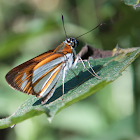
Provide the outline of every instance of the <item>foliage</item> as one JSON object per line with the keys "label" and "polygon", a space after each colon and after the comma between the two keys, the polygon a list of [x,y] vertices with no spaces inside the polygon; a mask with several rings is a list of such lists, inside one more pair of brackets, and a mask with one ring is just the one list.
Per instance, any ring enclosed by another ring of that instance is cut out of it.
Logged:
{"label": "foliage", "polygon": [[[14,90],[9,87],[5,80],[5,76],[8,71],[14,67],[44,52],[55,48],[66,38],[65,36],[61,19],[61,14],[64,15],[65,26],[68,37],[76,37],[92,29],[100,23],[106,23],[105,25],[77,39],[79,42],[79,47],[76,48],[77,54],[83,45],[87,43],[96,48],[101,48],[104,50],[112,50],[117,43],[122,48],[140,47],[140,41],[139,37],[140,29],[140,22],[139,18],[140,12],[138,6],[136,10],[132,7],[136,4],[134,0],[129,1],[111,0],[88,0],[69,0],[65,1],[61,0],[53,0],[49,1],[43,0],[34,0],[30,1],[26,0],[22,1],[12,0],[1,0],[0,3],[0,118],[5,118],[15,112],[22,103],[29,98],[29,96],[20,92]],[[139,74],[140,68],[139,56],[128,69],[124,71],[122,75],[116,80],[94,94],[60,111],[53,119],[50,125],[46,119],[46,115],[42,115],[34,117],[23,122],[20,122],[23,120],[18,120],[19,123],[13,129],[5,128],[18,122],[5,122],[9,125],[4,126],[5,123],[0,126],[7,129],[0,129],[1,139],[5,140],[28,140],[26,139],[35,140],[42,140],[46,139],[55,140],[86,140],[107,140],[105,139],[118,140],[125,139],[134,140],[139,138],[140,131],[139,124],[139,105],[140,107],[139,98],[139,90],[140,76]],[[135,4],[129,6],[125,2],[132,2]],[[92,64],[96,69],[96,60]],[[61,101],[61,98],[57,98],[56,102]],[[66,93],[65,98],[70,94]],[[60,86],[60,92],[62,89]],[[70,72],[73,77],[74,75]],[[98,81],[100,80],[93,78]],[[67,87],[65,89],[67,92]],[[35,112],[31,115],[33,116]]]}
{"label": "foliage", "polygon": [[[121,52],[120,54],[114,57],[112,57],[101,59],[94,59],[96,60],[91,59],[90,62],[93,65],[95,62],[94,70],[98,71],[100,74],[101,79],[100,80],[94,77],[87,71],[83,71],[83,67],[81,62],[80,62],[74,70],[78,76],[79,77],[75,77],[71,72],[68,72],[66,82],[65,84],[66,92],[65,96],[63,97],[60,91],[61,91],[62,87],[62,80],[54,94],[54,97],[50,98],[52,99],[44,105],[41,104],[41,100],[36,97],[32,97],[25,101],[18,109],[13,115],[5,119],[0,120],[0,128],[4,128],[15,125],[15,124],[24,120],[43,113],[46,113],[50,122],[55,115],[57,113],[64,108],[80,100],[85,98],[90,95],[96,92],[111,82],[112,82],[119,77],[124,70],[138,57],[140,53],[140,49],[138,48],[133,48],[129,49],[124,49],[126,50],[120,49],[117,53]],[[62,97],[59,100],[58,97]]]}

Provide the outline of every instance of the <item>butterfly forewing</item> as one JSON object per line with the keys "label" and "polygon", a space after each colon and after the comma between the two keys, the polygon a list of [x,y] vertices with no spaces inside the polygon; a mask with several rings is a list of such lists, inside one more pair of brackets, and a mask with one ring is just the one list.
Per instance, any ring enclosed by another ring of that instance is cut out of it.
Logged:
{"label": "butterfly forewing", "polygon": [[[40,97],[44,97],[50,92],[53,87],[54,89],[57,82],[58,82],[61,77],[63,72],[63,68],[64,64],[61,64],[61,65],[56,68],[56,69],[52,71],[50,77],[49,78],[47,77],[48,78],[45,77],[43,78],[46,78],[46,80],[45,82],[42,82],[42,84],[40,83],[42,86],[43,84],[42,88],[38,87],[41,89],[40,93]],[[39,89],[35,86],[34,89],[34,90],[38,89],[37,90]]]}
{"label": "butterfly forewing", "polygon": [[30,94],[44,98],[41,100],[46,101],[52,96],[56,86],[59,80],[62,77],[64,70],[70,69],[67,67],[71,67],[72,64],[74,60],[72,61],[68,61],[69,57],[71,60],[73,57],[73,55],[71,47],[69,45],[62,43],[54,50],[49,51],[38,56],[18,66],[13,69],[6,75],[6,79],[10,86],[17,90],[21,91],[27,94]]}
{"label": "butterfly forewing", "polygon": [[39,77],[38,77],[37,81],[33,83],[33,87],[35,92],[38,93],[40,93],[44,86],[46,85],[53,75],[62,64],[61,63],[59,64],[53,68],[48,71],[46,71],[46,72],[43,76]]}
{"label": "butterfly forewing", "polygon": [[[40,62],[44,59],[51,55],[52,54],[54,50],[50,50],[50,51],[44,53],[24,63],[14,68],[10,71],[9,71],[5,77],[7,82],[8,82],[11,87],[15,89],[23,92],[29,94],[34,94],[32,86],[32,78],[33,68]],[[26,88],[22,88],[24,87],[26,86]]]}
{"label": "butterfly forewing", "polygon": [[42,76],[47,72],[48,72],[56,66],[65,60],[65,58],[63,56],[65,55],[61,54],[54,54],[49,57],[50,58],[45,59],[36,65],[33,69],[33,77],[32,82],[34,83],[35,82]]}

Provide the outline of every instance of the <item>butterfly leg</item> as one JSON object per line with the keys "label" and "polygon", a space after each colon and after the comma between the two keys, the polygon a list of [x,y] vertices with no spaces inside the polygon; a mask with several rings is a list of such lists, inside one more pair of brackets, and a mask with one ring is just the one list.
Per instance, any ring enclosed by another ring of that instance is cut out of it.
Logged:
{"label": "butterfly leg", "polygon": [[[91,66],[88,60],[85,61],[88,62],[89,67],[91,68],[92,72],[87,69],[87,67],[85,66],[84,62],[80,56],[79,58],[82,63],[84,67],[92,75],[98,78],[98,79],[101,79],[95,72]],[[93,73],[92,73],[93,72]]]}
{"label": "butterfly leg", "polygon": [[90,64],[91,63],[87,60],[89,66],[94,74],[96,78],[101,79],[102,79],[102,78],[98,76]]}
{"label": "butterfly leg", "polygon": [[64,67],[63,73],[62,86],[62,91],[63,95],[61,96],[63,96],[62,101],[64,98],[64,85],[66,72],[65,68]]}

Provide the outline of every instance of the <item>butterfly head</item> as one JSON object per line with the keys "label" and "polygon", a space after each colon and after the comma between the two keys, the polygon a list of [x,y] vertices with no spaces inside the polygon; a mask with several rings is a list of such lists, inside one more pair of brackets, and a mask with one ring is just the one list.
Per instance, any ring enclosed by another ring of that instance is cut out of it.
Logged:
{"label": "butterfly head", "polygon": [[69,37],[71,38],[67,38],[64,42],[66,44],[74,48],[76,48],[78,45],[78,40],[77,42],[76,38]]}

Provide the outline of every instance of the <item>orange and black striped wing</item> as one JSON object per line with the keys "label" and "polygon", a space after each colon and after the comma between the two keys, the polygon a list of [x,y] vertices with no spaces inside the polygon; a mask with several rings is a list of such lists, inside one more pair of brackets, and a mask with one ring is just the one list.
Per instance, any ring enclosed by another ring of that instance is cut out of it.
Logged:
{"label": "orange and black striped wing", "polygon": [[[31,80],[32,78],[33,68],[40,62],[51,55],[52,55],[52,54],[54,50],[50,50],[50,51],[44,53],[24,63],[14,68],[10,71],[9,71],[5,77],[6,80],[11,87],[15,89],[28,94],[32,94],[34,93],[32,87],[32,80]],[[23,90],[22,86],[24,82],[25,80],[28,83],[26,90]]]}
{"label": "orange and black striped wing", "polygon": [[45,59],[36,65],[33,70],[32,79],[32,84],[34,91],[36,95],[37,96],[42,97],[46,96],[49,92],[54,86],[57,83],[61,76],[63,72],[63,69],[65,65],[66,57],[65,59],[64,54],[60,53],[57,53],[53,54],[49,57]]}
{"label": "orange and black striped wing", "polygon": [[54,50],[49,51],[30,60],[18,66],[13,69],[6,75],[6,79],[10,86],[17,90],[18,90],[27,94],[35,95],[35,96],[43,98],[43,101],[46,101],[52,96],[56,86],[63,73],[64,69],[68,62],[67,61],[68,57],[71,56],[71,47],[62,43]]}

